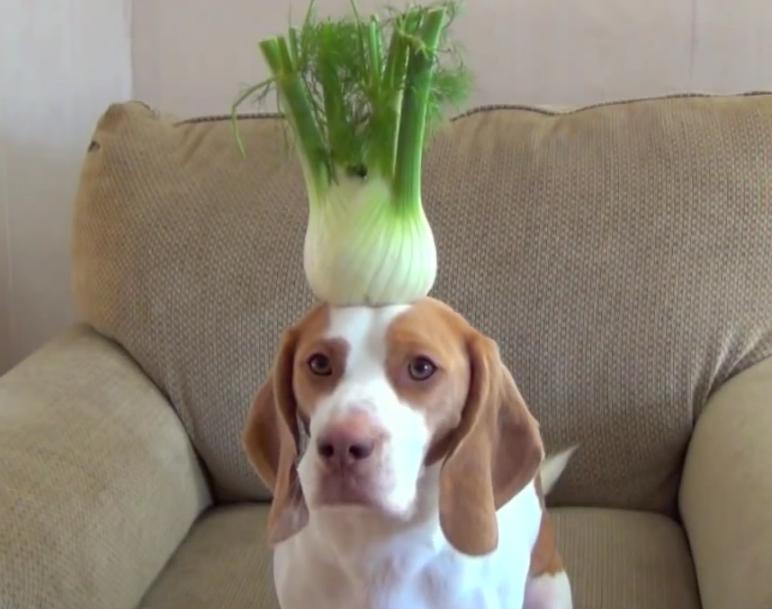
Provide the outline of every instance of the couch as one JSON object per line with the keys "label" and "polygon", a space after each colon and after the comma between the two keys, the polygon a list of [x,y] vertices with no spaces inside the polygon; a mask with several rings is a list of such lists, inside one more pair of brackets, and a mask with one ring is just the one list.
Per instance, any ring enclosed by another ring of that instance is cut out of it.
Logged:
{"label": "couch", "polygon": [[[548,452],[579,442],[580,448],[548,501],[579,609],[769,609],[772,605],[772,120],[772,95],[760,93],[723,97],[689,95],[621,102],[563,111],[511,106],[477,108],[444,124],[427,149],[424,168],[424,202],[439,248],[439,275],[434,291],[497,341],[530,408],[540,421]],[[85,156],[73,223],[73,289],[81,321],[0,378],[0,609],[275,609],[264,526],[270,494],[250,468],[240,446],[240,432],[254,392],[266,375],[281,331],[313,303],[300,264],[306,211],[304,184],[280,118],[271,115],[243,116],[239,125],[248,150],[239,155],[226,117],[173,120],[136,101],[112,105],[101,117]]]}

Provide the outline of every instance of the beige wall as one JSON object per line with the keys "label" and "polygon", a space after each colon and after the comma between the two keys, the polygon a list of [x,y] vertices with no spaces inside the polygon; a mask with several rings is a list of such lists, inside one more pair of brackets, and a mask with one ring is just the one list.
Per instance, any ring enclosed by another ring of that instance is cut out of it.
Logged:
{"label": "beige wall", "polygon": [[[772,87],[772,0],[466,0],[466,10],[458,24],[458,34],[466,45],[468,60],[478,78],[474,103],[585,104],[603,100],[692,91],[733,92]],[[265,73],[255,45],[260,38],[285,29],[291,3],[296,23],[302,16],[307,0],[134,0],[134,61],[135,95],[162,109],[182,116],[227,112],[239,83],[259,81]],[[339,11],[349,6],[349,0],[317,0],[317,7],[325,13]],[[362,8],[401,2],[358,0]]]}
{"label": "beige wall", "polygon": [[129,0],[0,0],[0,373],[70,323],[73,318],[69,278],[71,208],[81,164],[95,121],[109,102],[131,96],[130,31]]}

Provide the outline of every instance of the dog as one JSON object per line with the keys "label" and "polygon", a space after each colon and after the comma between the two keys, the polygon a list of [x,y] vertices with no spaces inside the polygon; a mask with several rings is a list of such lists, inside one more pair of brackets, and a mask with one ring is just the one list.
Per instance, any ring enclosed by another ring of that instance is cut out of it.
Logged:
{"label": "dog", "polygon": [[570,450],[545,460],[538,424],[529,411],[493,340],[474,329],[462,316],[438,300],[426,298],[409,305],[337,308],[320,304],[285,333],[269,379],[260,387],[244,427],[243,446],[253,467],[274,495],[267,522],[268,540],[274,549],[274,579],[280,607],[289,609],[572,609],[571,590],[543,499],[567,464]]}

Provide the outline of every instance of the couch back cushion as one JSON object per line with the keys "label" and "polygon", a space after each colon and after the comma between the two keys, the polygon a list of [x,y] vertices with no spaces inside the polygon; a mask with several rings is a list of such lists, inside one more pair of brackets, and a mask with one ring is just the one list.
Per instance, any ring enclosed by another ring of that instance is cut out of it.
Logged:
{"label": "couch back cushion", "polygon": [[[424,166],[424,203],[439,245],[439,275],[433,294],[453,305],[500,344],[502,354],[542,427],[548,451],[579,442],[580,448],[553,496],[554,503],[602,505],[673,512],[683,457],[695,419],[713,391],[730,376],[772,353],[772,94],[723,98],[683,97],[604,105],[561,114],[521,108],[483,108],[452,121],[432,142]],[[313,303],[302,271],[302,246],[307,209],[303,180],[276,117],[247,117],[239,124],[248,147],[246,160],[239,156],[227,120],[218,117],[172,123],[137,102],[111,106],[98,124],[84,166],[74,228],[74,285],[81,312],[96,329],[121,343],[169,398],[184,423],[210,475],[214,493],[222,501],[268,497],[241,451],[240,430],[256,389],[266,378],[281,332]]]}

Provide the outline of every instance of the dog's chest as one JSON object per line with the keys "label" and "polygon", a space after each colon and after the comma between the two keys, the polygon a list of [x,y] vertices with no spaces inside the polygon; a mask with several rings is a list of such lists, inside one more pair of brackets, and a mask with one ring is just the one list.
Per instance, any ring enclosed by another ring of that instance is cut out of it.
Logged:
{"label": "dog's chest", "polygon": [[303,567],[297,568],[282,564],[281,554],[276,555],[277,588],[282,609],[305,609],[310,606],[320,609],[407,609],[510,609],[513,598],[522,598],[525,582],[518,583],[518,577],[505,577],[507,571],[522,571],[522,565],[507,564],[504,557],[494,556],[478,559],[468,559],[448,549],[424,561],[426,557],[398,555],[345,570],[325,562],[310,561]]}
{"label": "dog's chest", "polygon": [[275,583],[282,609],[305,609],[311,606],[318,609],[475,609],[509,609],[522,606],[532,550],[538,530],[538,520],[521,517],[538,507],[538,501],[530,488],[499,512],[500,545],[494,552],[484,557],[471,557],[460,554],[434,535],[409,535],[369,548],[359,540],[353,529],[346,544],[329,543],[327,538],[312,528],[306,529],[276,548],[274,566]]}

